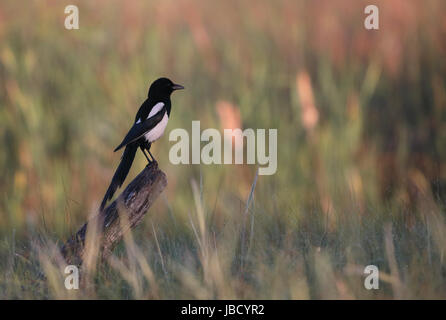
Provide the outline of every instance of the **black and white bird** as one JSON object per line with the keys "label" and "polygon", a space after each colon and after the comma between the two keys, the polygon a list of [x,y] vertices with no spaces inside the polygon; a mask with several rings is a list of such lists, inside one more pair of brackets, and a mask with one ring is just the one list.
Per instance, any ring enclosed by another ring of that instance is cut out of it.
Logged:
{"label": "black and white bird", "polygon": [[[111,199],[117,188],[121,187],[129,171],[135,156],[137,149],[140,148],[149,163],[155,160],[150,152],[151,144],[162,136],[167,125],[171,110],[171,102],[170,97],[173,91],[185,88],[166,78],[160,78],[153,82],[148,91],[148,98],[143,102],[136,115],[135,122],[119,146],[114,150],[115,152],[125,147],[120,163],[113,177],[109,187],[103,199],[99,211],[103,210],[107,201]],[[150,160],[145,151],[147,151],[152,159]]]}

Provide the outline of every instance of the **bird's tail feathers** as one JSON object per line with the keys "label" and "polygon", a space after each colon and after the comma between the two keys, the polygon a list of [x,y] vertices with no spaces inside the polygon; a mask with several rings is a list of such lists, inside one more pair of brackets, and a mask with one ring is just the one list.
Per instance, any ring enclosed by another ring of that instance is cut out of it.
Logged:
{"label": "bird's tail feathers", "polygon": [[133,143],[127,145],[122,156],[121,161],[104,196],[104,197],[100,206],[100,211],[103,210],[108,200],[112,198],[115,192],[123,183],[125,179],[128,174],[135,156],[138,146]]}

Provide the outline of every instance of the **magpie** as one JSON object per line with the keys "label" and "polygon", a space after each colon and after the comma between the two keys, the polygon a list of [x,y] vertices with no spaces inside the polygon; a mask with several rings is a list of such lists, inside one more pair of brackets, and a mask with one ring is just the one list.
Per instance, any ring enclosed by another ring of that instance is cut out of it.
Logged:
{"label": "magpie", "polygon": [[[107,201],[111,199],[117,188],[121,187],[129,171],[139,147],[149,163],[155,160],[150,151],[151,144],[162,136],[166,127],[171,111],[171,102],[170,97],[173,91],[177,90],[184,89],[183,85],[176,84],[167,78],[159,78],[152,83],[149,89],[147,98],[140,107],[136,115],[135,122],[123,140],[114,151],[115,152],[125,147],[120,163],[105,194],[100,207],[100,211],[103,210]],[[149,153],[151,160],[150,160],[145,151]]]}

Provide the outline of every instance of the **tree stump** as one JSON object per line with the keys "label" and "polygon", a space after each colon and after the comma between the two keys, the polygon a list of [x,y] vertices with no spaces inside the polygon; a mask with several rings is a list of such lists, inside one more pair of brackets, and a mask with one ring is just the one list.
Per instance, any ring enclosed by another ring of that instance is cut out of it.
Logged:
{"label": "tree stump", "polygon": [[[67,263],[80,266],[83,262],[85,251],[88,226],[95,226],[98,233],[99,247],[99,254],[103,261],[108,258],[116,244],[120,241],[125,233],[139,224],[148,210],[167,185],[167,179],[165,173],[160,170],[156,162],[152,162],[133,180],[119,196],[119,197],[101,212],[95,216],[82,226],[64,245],[61,250],[62,255]],[[125,218],[120,217],[125,214]]]}

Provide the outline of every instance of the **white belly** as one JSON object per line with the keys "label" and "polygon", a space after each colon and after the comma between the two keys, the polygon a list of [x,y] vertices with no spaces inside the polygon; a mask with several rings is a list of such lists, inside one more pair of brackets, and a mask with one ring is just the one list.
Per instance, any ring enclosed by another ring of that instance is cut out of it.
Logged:
{"label": "white belly", "polygon": [[168,119],[167,112],[166,112],[163,117],[161,121],[151,130],[144,135],[146,139],[148,142],[152,142],[160,138],[163,134],[168,122]]}

